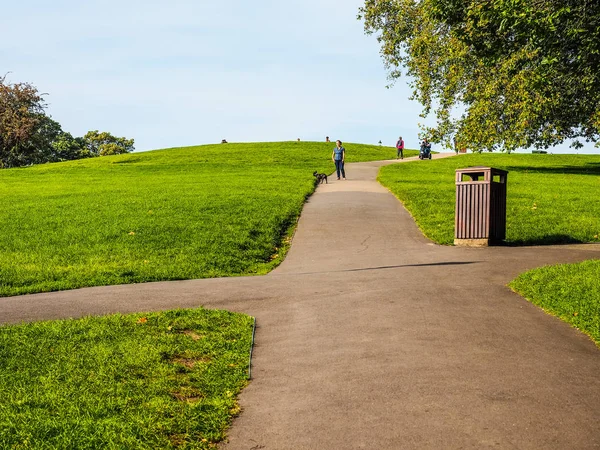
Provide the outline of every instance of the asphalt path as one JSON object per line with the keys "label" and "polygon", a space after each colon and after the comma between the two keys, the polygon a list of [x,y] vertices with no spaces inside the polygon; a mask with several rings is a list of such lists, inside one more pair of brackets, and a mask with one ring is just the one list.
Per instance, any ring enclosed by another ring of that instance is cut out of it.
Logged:
{"label": "asphalt path", "polygon": [[375,181],[379,167],[396,161],[347,164],[347,180],[320,185],[304,207],[289,254],[279,267],[267,276],[225,278],[100,287],[0,299],[1,321],[7,323],[120,312],[148,311],[201,306],[241,311],[256,316],[258,325],[253,363],[253,380],[240,396],[243,412],[233,423],[225,449],[465,449],[469,448],[570,449],[600,448],[600,351],[586,335],[535,307],[505,286],[520,273],[542,265],[600,258],[600,245],[470,248],[438,246],[424,238],[407,211],[390,192]]}

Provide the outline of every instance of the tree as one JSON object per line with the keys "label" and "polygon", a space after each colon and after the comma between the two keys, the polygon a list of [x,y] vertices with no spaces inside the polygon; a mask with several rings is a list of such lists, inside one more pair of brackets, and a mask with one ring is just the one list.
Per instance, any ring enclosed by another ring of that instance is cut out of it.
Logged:
{"label": "tree", "polygon": [[54,162],[79,159],[86,158],[94,156],[86,148],[84,139],[80,137],[75,138],[68,132],[61,131],[52,142],[52,154],[50,161]]}
{"label": "tree", "polygon": [[41,114],[38,118],[37,124],[27,142],[20,147],[22,154],[27,156],[23,161],[26,163],[20,165],[38,164],[48,162],[58,161],[61,159],[56,159],[53,144],[56,140],[63,132],[60,124],[45,114]]}
{"label": "tree", "polygon": [[90,154],[97,156],[104,156],[128,153],[134,150],[134,139],[127,139],[124,137],[116,137],[107,132],[100,132],[97,130],[89,131],[83,138],[85,147]]}
{"label": "tree", "polygon": [[[382,56],[392,82],[404,74],[412,78],[413,96],[423,104],[423,117],[434,112],[438,123],[427,130],[435,142],[444,142],[450,147],[455,139],[456,145],[477,150],[511,150],[522,147],[546,148],[574,138],[574,146],[580,146],[580,139],[598,143],[600,134],[600,2],[586,0],[367,0],[359,15],[364,21],[367,34],[378,33]],[[463,110],[457,118],[456,110]]]}
{"label": "tree", "polygon": [[35,134],[44,127],[44,110],[45,106],[42,96],[35,87],[28,83],[20,83],[12,84],[6,83],[6,76],[1,76],[0,81],[0,167],[14,167],[29,164],[37,158],[35,147],[32,145],[36,138]]}

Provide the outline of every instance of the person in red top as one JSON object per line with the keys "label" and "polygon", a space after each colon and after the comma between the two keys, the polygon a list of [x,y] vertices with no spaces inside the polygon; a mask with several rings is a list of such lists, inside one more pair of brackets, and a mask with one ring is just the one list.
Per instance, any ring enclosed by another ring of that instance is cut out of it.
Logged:
{"label": "person in red top", "polygon": [[397,159],[403,159],[404,142],[401,136],[400,135],[399,139],[396,144],[397,152]]}

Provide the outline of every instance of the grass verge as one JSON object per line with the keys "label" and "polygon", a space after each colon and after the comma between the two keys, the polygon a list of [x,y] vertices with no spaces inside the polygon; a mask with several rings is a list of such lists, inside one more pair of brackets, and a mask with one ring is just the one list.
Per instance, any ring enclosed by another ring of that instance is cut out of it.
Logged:
{"label": "grass verge", "polygon": [[117,448],[137,449],[160,448],[181,448],[198,449],[209,448],[222,439],[232,417],[239,411],[235,397],[246,384],[253,318],[245,315],[213,310],[195,309],[146,314],[117,315],[6,326],[0,327],[0,438],[2,448],[33,449],[77,448],[82,449]]}
{"label": "grass verge", "polygon": [[404,204],[414,217],[418,225],[427,237],[440,244],[452,244],[454,236],[455,169],[474,166],[489,166],[508,170],[507,227],[507,243],[513,245],[525,245],[567,243],[600,242],[600,202],[594,200],[600,197],[600,156],[572,155],[470,154],[451,158],[429,161],[420,161],[383,167],[378,180],[393,192]]}
{"label": "grass verge", "polygon": [[512,289],[546,311],[569,323],[590,336],[595,343],[600,347],[600,260],[591,260],[580,263],[550,266],[539,268],[522,274],[509,284]]}
{"label": "grass verge", "polygon": [[[284,257],[290,237],[305,200],[314,190],[314,171],[330,173],[334,170],[331,155],[334,144],[307,142],[264,143],[212,145],[153,151],[0,171],[0,296],[68,289],[89,286],[255,274],[263,274],[273,269]],[[395,148],[354,144],[346,144],[348,162],[396,158]]]}

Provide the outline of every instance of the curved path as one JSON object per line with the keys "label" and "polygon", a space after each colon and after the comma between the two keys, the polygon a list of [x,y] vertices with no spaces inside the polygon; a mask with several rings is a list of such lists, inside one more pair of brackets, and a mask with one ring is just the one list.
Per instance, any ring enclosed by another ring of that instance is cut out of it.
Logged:
{"label": "curved path", "polygon": [[3,322],[200,306],[241,311],[256,316],[258,324],[252,382],[239,397],[244,410],[231,429],[227,449],[274,449],[523,448],[600,448],[600,351],[586,336],[512,293],[505,285],[522,271],[545,264],[600,258],[600,245],[470,249],[438,246],[424,238],[405,209],[394,196],[376,182],[377,171],[387,162],[348,164],[348,179],[320,186],[304,208],[292,247],[284,263],[268,276],[197,280],[103,287],[0,299]]}

